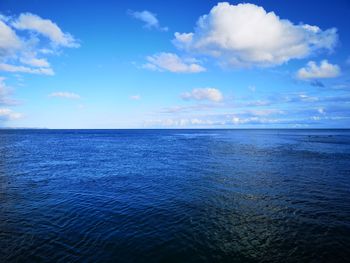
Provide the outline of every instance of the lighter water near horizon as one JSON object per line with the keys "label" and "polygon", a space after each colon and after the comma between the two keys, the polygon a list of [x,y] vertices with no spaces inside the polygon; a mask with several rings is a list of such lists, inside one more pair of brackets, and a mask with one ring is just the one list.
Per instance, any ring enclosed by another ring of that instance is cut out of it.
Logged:
{"label": "lighter water near horizon", "polygon": [[350,262],[350,130],[0,130],[0,262]]}

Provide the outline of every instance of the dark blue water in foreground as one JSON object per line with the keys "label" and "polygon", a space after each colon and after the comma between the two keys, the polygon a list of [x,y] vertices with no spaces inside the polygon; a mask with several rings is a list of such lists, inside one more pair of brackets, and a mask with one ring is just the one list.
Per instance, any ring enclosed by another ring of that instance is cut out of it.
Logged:
{"label": "dark blue water in foreground", "polygon": [[0,262],[9,262],[187,262],[350,262],[350,130],[70,130],[0,130]]}

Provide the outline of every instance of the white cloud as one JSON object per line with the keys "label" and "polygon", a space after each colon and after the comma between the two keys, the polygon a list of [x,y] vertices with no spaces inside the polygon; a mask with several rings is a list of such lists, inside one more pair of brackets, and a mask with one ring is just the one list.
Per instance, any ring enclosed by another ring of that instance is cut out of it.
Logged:
{"label": "white cloud", "polygon": [[223,96],[219,89],[212,88],[198,88],[194,89],[190,92],[186,92],[181,94],[181,98],[188,100],[192,99],[195,100],[209,100],[215,102],[219,102],[223,100]]}
{"label": "white cloud", "polygon": [[325,114],[325,112],[324,108],[319,108],[318,107],[317,112],[321,114]]}
{"label": "white cloud", "polygon": [[197,73],[201,72],[206,71],[206,69],[200,65],[196,63],[196,61],[192,59],[183,59],[176,55],[177,54],[169,53],[159,53],[152,56],[148,56],[147,59],[148,63],[144,64],[143,67],[144,68],[152,70],[165,71],[163,70],[178,73]]}
{"label": "white cloud", "polygon": [[310,96],[305,94],[298,94],[296,98],[295,96],[293,99],[295,101],[310,102],[314,102],[319,100],[319,98],[314,96]]}
{"label": "white cloud", "polygon": [[151,29],[149,28],[154,28],[163,31],[168,31],[168,28],[166,27],[161,27],[159,22],[155,14],[151,12],[146,10],[142,11],[130,11],[129,9],[128,14],[134,18],[139,20],[145,23],[144,27]]}
{"label": "white cloud", "polygon": [[308,79],[327,78],[332,78],[336,77],[340,75],[340,67],[337,65],[329,63],[327,60],[323,60],[319,65],[315,64],[317,63],[313,61],[308,62],[306,66],[306,67],[299,69],[297,73],[297,77],[304,80]]}
{"label": "white cloud", "polygon": [[257,117],[248,117],[244,118],[235,116],[232,118],[232,122],[234,125],[247,124],[270,124],[278,122],[278,120],[277,119],[273,119]]}
{"label": "white cloud", "polygon": [[141,96],[139,95],[134,95],[130,96],[130,99],[133,100],[140,100],[141,98]]}
{"label": "white cloud", "polygon": [[195,34],[191,33],[183,33],[175,32],[175,39],[176,39],[174,43],[175,44],[179,43],[181,48],[182,45],[190,45],[193,39],[193,35]]}
{"label": "white cloud", "polygon": [[18,104],[18,102],[10,97],[11,93],[11,88],[8,87],[5,82],[5,78],[0,76],[0,105],[4,105],[8,106],[10,105],[14,105]]}
{"label": "white cloud", "polygon": [[0,63],[0,71],[15,72],[29,73],[36,74],[50,75],[54,75],[54,73],[52,69],[50,68],[32,68],[24,66],[20,66],[12,65],[4,63]]}
{"label": "white cloud", "polygon": [[216,127],[238,125],[255,125],[274,124],[284,122],[283,119],[276,118],[272,118],[268,116],[246,116],[246,113],[239,113],[235,114],[231,114],[203,115],[196,117],[182,117],[164,118],[152,120],[145,121],[145,126],[152,127],[177,127],[181,128],[188,127],[203,127],[207,126]]}
{"label": "white cloud", "polygon": [[80,95],[76,94],[77,93],[67,92],[54,92],[49,95],[49,97],[54,97],[70,99],[79,99],[81,98]]}
{"label": "white cloud", "polygon": [[41,67],[46,68],[50,67],[50,65],[46,59],[40,59],[33,57],[22,57],[24,58],[20,58],[20,61],[25,64],[35,67]]}
{"label": "white cloud", "polygon": [[14,120],[22,118],[24,116],[20,113],[14,112],[10,109],[6,108],[0,108],[0,120]]}
{"label": "white cloud", "polygon": [[217,125],[221,125],[225,123],[215,122],[214,122],[208,119],[192,118],[166,118],[168,119],[163,119],[151,120],[145,121],[145,126],[148,127],[181,127],[179,128],[187,127],[204,126],[208,126],[216,124]]}
{"label": "white cloud", "polygon": [[69,47],[79,47],[79,45],[72,35],[68,33],[64,33],[55,23],[48,19],[44,19],[36,15],[29,13],[22,13],[16,20],[11,23],[13,27],[19,30],[27,30],[39,33],[47,37],[55,44],[60,46]]}
{"label": "white cloud", "polygon": [[244,113],[248,114],[254,116],[254,117],[263,116],[276,115],[283,114],[285,113],[281,110],[277,109],[262,109],[258,110],[249,110]]}
{"label": "white cloud", "polygon": [[[16,105],[19,103],[17,101],[11,98],[11,88],[7,86],[5,82],[5,78],[0,76],[0,106],[11,106]],[[0,126],[3,121],[7,121],[14,120],[24,117],[21,113],[15,112],[9,108],[5,107],[6,108],[0,108]]]}
{"label": "white cloud", "polygon": [[324,49],[329,50],[333,49],[337,41],[337,33],[335,28],[323,30],[316,26],[301,24],[296,25],[288,20],[279,18],[274,12],[266,12],[262,7],[252,4],[245,4],[231,5],[226,2],[216,4],[208,14],[201,16],[198,20],[194,32],[188,33],[182,33],[176,32],[173,42],[176,46],[183,49],[194,53],[211,56],[217,58],[223,64],[231,66],[272,66],[281,64],[290,60],[303,58],[308,56],[316,51]]}
{"label": "white cloud", "polygon": [[266,106],[270,105],[272,103],[268,100],[252,100],[254,101],[250,101],[242,103],[239,105],[244,106],[253,107]]}
{"label": "white cloud", "polygon": [[0,57],[7,56],[13,54],[17,49],[21,48],[21,44],[22,45],[20,40],[16,34],[12,29],[12,28],[7,25],[2,21],[0,19]]}
{"label": "white cloud", "polygon": [[214,103],[199,103],[201,104],[188,105],[174,106],[162,108],[162,109],[158,112],[167,114],[182,113],[186,113],[202,111],[210,110],[214,110],[219,108],[223,108],[227,106],[227,105],[220,103],[222,104]]}
{"label": "white cloud", "polygon": [[318,116],[311,116],[310,119],[316,121],[320,120],[321,118]]}
{"label": "white cloud", "polygon": [[[64,33],[55,23],[48,19],[43,19],[36,15],[28,13],[24,13],[16,17],[12,17],[0,16],[0,71],[29,73],[34,74],[54,75],[54,72],[45,56],[59,54],[60,47],[78,47],[79,45],[75,39],[68,33]],[[43,40],[44,36],[50,40],[48,41]],[[25,32],[19,32],[20,31],[27,31]]]}

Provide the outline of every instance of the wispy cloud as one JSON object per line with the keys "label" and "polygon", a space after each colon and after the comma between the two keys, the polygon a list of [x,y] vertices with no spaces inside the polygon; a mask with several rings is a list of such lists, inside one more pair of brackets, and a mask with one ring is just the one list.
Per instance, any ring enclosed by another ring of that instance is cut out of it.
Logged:
{"label": "wispy cloud", "polygon": [[0,120],[4,120],[5,121],[10,120],[14,120],[22,118],[24,116],[20,113],[14,112],[14,111],[8,108],[0,108]]}
{"label": "wispy cloud", "polygon": [[176,73],[199,73],[207,70],[196,62],[198,61],[191,59],[181,59],[178,55],[171,53],[159,53],[152,56],[148,56],[147,59],[148,63],[144,64],[143,68],[152,70],[163,71],[168,71]]}
{"label": "wispy cloud", "polygon": [[[151,114],[156,117],[150,118],[148,123],[149,127],[177,127],[181,128],[188,127],[256,127],[326,127],[329,125],[335,125],[339,127],[343,127],[349,123],[350,119],[348,115],[350,108],[350,96],[341,93],[330,95],[320,93],[314,94],[306,92],[293,92],[293,93],[269,95],[267,98],[262,97],[257,100],[255,97],[245,98],[226,99],[219,103],[213,101],[208,99],[208,104],[201,103],[189,105],[181,105],[165,108]],[[193,94],[189,91],[187,96],[196,101],[201,102],[201,99],[192,98]]]}
{"label": "wispy cloud", "polygon": [[144,22],[144,27],[150,29],[156,29],[162,31],[168,31],[168,27],[164,27],[160,26],[160,23],[158,19],[157,20],[157,15],[151,12],[146,10],[142,11],[136,11],[128,10],[128,12],[127,13],[132,17],[143,22]]}
{"label": "wispy cloud", "polygon": [[344,83],[340,83],[332,85],[331,88],[337,90],[346,90],[350,89],[350,83],[348,82],[342,82]]}
{"label": "wispy cloud", "polygon": [[208,119],[198,118],[167,118],[165,119],[157,119],[149,120],[144,122],[144,126],[149,127],[176,127],[180,128],[187,127],[194,127],[198,126],[201,127],[205,126],[220,125],[218,124],[224,125],[224,123],[222,123],[214,122]]}
{"label": "wispy cloud", "polygon": [[4,63],[0,63],[0,71],[5,71],[15,73],[15,72],[22,73],[43,74],[41,75],[54,75],[54,72],[52,68],[48,67],[43,67],[35,68],[19,65],[13,65]]}
{"label": "wispy cloud", "polygon": [[162,108],[159,112],[160,113],[170,114],[177,113],[191,113],[196,112],[209,110],[213,110],[218,108],[227,106],[228,105],[224,105],[215,103],[210,103],[205,104],[201,104],[189,105],[185,105]]}
{"label": "wispy cloud", "polygon": [[249,85],[248,88],[251,92],[255,92],[256,90],[256,86],[252,85]]}
{"label": "wispy cloud", "polygon": [[77,93],[67,92],[55,92],[50,94],[49,93],[49,97],[53,97],[69,99],[79,99],[81,98],[80,95],[76,94]]}
{"label": "wispy cloud", "polygon": [[[23,117],[23,114],[18,112],[13,111],[10,107],[18,104],[18,101],[11,98],[12,89],[6,85],[4,77],[0,77],[0,122],[0,127],[3,121],[9,121],[19,119]],[[3,107],[1,107],[1,106],[5,106]]]}
{"label": "wispy cloud", "polygon": [[223,100],[224,97],[223,96],[220,90],[219,90],[215,88],[198,88],[194,89],[190,92],[186,92],[181,94],[181,98],[185,100],[207,100],[215,102],[219,102]]}
{"label": "wispy cloud", "polygon": [[132,100],[140,100],[141,98],[141,96],[139,95],[131,95],[130,98]]}
{"label": "wispy cloud", "polygon": [[266,99],[262,99],[264,100],[254,100],[238,103],[237,106],[250,107],[256,107],[267,106],[271,105],[271,101]]}
{"label": "wispy cloud", "polygon": [[18,104],[19,102],[16,100],[11,98],[12,89],[6,85],[5,80],[5,78],[0,76],[0,106],[2,105],[9,106],[13,106]]}
{"label": "wispy cloud", "polygon": [[350,117],[342,112],[337,113],[328,116],[323,113],[314,111],[314,113],[319,115],[310,115],[310,111],[306,114],[299,114],[297,115],[293,114],[285,115],[287,114],[279,115],[274,114],[272,115],[260,115],[256,116],[248,114],[245,112],[240,112],[228,114],[205,115],[185,117],[175,117],[154,119],[146,120],[144,124],[147,127],[164,127],[185,128],[194,127],[192,128],[201,127],[278,127],[304,127],[315,126],[324,127],[325,124],[333,123],[334,124],[340,121],[344,124],[350,120]]}

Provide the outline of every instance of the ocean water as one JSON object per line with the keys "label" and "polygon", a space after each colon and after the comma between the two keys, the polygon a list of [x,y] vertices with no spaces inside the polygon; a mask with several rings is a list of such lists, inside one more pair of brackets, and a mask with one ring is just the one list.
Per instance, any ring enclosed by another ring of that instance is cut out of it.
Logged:
{"label": "ocean water", "polygon": [[318,262],[350,262],[350,130],[0,130],[0,262]]}

